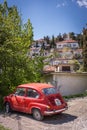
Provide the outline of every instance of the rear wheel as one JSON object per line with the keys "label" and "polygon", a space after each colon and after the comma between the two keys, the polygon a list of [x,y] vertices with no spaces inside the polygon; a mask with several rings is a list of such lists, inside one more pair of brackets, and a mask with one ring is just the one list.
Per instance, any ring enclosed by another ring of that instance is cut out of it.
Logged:
{"label": "rear wheel", "polygon": [[39,121],[43,119],[43,115],[41,113],[39,109],[33,109],[33,115],[34,119],[38,120]]}
{"label": "rear wheel", "polygon": [[8,101],[5,105],[5,109],[6,113],[12,112],[11,111],[10,103],[8,103]]}

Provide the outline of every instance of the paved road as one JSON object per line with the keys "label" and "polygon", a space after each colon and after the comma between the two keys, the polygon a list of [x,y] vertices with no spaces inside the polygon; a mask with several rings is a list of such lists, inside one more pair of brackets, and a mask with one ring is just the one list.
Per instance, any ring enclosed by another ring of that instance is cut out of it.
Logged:
{"label": "paved road", "polygon": [[83,98],[76,98],[78,99],[69,100],[68,105],[69,106],[68,110],[61,114],[48,117],[44,117],[46,118],[42,121],[37,121],[32,118],[32,115],[30,115],[22,113],[15,112],[11,113],[8,115],[7,115],[4,113],[0,113],[0,124],[4,125],[6,127],[10,128],[12,130],[87,130],[87,97]]}

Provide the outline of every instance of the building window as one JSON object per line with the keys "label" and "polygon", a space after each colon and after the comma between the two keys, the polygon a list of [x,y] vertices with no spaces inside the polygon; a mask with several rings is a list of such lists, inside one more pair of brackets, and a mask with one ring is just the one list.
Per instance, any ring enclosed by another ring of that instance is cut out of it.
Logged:
{"label": "building window", "polygon": [[74,48],[76,45],[77,44],[73,44]]}
{"label": "building window", "polygon": [[70,66],[62,66],[62,71],[70,71]]}

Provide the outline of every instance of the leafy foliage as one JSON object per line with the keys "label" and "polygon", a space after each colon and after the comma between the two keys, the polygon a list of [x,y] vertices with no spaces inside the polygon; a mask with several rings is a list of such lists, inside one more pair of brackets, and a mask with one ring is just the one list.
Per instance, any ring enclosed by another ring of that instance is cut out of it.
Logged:
{"label": "leafy foliage", "polygon": [[87,72],[87,28],[83,28],[83,64],[84,62],[83,67],[84,71]]}
{"label": "leafy foliage", "polygon": [[80,62],[79,64],[78,60],[74,60],[76,59],[72,60],[68,63],[73,64],[73,68],[75,72],[79,70],[80,68]]}
{"label": "leafy foliage", "polygon": [[[41,63],[42,63],[41,59],[36,59],[32,60],[27,56],[27,52],[29,47],[33,40],[33,28],[29,18],[27,22],[23,26],[21,19],[21,17],[16,6],[8,7],[8,5],[6,1],[2,4],[0,4],[0,99],[5,95],[6,95],[11,92],[12,92],[16,85],[29,82],[37,82],[41,80],[41,73],[42,67]],[[38,68],[39,66],[39,70]]]}

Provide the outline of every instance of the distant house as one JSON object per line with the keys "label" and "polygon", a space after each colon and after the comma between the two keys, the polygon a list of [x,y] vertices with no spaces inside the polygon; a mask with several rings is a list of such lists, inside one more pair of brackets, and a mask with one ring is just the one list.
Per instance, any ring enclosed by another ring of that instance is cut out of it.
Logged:
{"label": "distant house", "polygon": [[59,42],[56,43],[56,48],[59,49],[64,49],[62,48],[67,47],[73,49],[78,49],[79,47],[79,45],[77,41],[70,39],[71,40],[66,40]]}
{"label": "distant house", "polygon": [[55,67],[55,72],[73,72],[73,64],[65,63],[66,64],[63,63],[59,64],[59,65]]}
{"label": "distant house", "polygon": [[68,37],[66,40],[62,41],[56,43],[56,48],[51,48],[50,50],[50,45],[48,44],[47,43],[44,39],[40,39],[36,41],[33,42],[30,48],[29,54],[28,55],[32,58],[34,58],[36,56],[43,56],[48,57],[43,61],[45,62],[49,62],[49,65],[44,67],[44,72],[48,72],[46,73],[53,72],[73,72],[74,70],[74,66],[72,62],[72,60],[76,59],[81,65],[83,63],[82,54],[82,48],[81,50],[77,41],[73,40]]}
{"label": "distant house", "polygon": [[73,72],[74,70],[74,65],[72,61],[75,59],[78,60],[79,63],[81,64],[83,62],[82,57],[82,49],[79,48],[79,45],[77,41],[70,39],[66,39],[66,40],[59,42],[56,43],[56,49],[53,51],[56,53],[57,57],[54,57],[50,59],[49,63],[49,67],[46,71],[50,70],[50,72],[52,71],[50,66],[54,66],[55,67],[54,71],[57,72]]}
{"label": "distant house", "polygon": [[47,44],[47,41],[43,39],[39,39],[39,40],[34,41],[31,46],[31,48],[35,47],[36,48],[45,48],[43,49],[49,48],[49,46],[51,45]]}
{"label": "distant house", "polygon": [[73,59],[68,59],[64,58],[66,59],[60,58],[55,58],[52,60],[50,60],[50,66],[54,66],[55,68],[55,72],[72,72],[73,70],[73,64],[69,62],[73,61],[71,60]]}
{"label": "distant house", "polygon": [[40,50],[42,49],[39,48],[34,47],[30,48],[29,56],[32,57],[34,57],[36,55],[40,55]]}
{"label": "distant house", "polygon": [[[44,39],[41,39],[34,41],[30,47],[30,51],[28,55],[31,57],[34,57],[35,55],[42,56],[48,56],[49,54],[48,50],[46,49],[48,49],[50,45],[48,45],[46,41]],[[41,50],[45,50],[43,52],[43,54]]]}

